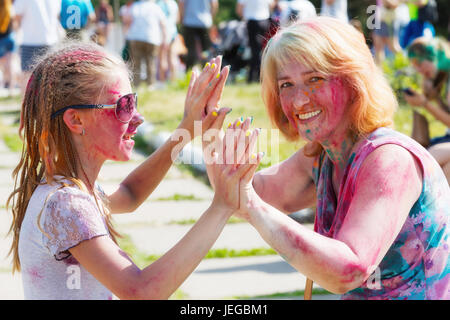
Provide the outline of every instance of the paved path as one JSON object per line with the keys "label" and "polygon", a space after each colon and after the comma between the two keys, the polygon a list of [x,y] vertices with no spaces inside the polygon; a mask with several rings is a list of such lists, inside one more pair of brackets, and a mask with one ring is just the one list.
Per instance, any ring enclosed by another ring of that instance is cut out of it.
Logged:
{"label": "paved path", "polygon": [[[172,167],[166,177],[145,203],[133,213],[114,216],[114,220],[120,231],[128,236],[137,250],[146,254],[159,255],[164,253],[180,239],[192,225],[185,222],[198,219],[211,202],[214,193],[210,188],[187,173]],[[304,290],[305,278],[277,255],[237,258],[215,259],[204,259],[189,278],[184,282],[178,291],[177,297],[184,299],[226,299],[240,297],[251,297]],[[0,139],[0,299],[23,299],[23,293],[20,274],[11,275],[10,261],[6,257],[11,241],[10,237],[5,238],[11,221],[11,215],[7,213],[4,205],[13,185],[11,173],[18,161],[20,155],[10,151]],[[214,246],[213,249],[235,249],[270,248],[248,223],[230,223],[226,227]],[[102,169],[98,180],[107,193],[115,190],[122,179],[141,162],[144,157],[135,152],[132,160],[126,163],[107,162]],[[174,201],[176,195],[193,196],[193,200]],[[327,295],[325,296],[315,296],[314,299],[333,299],[337,296]],[[302,299],[290,295],[289,299]],[[0,114],[0,121],[6,122]]]}

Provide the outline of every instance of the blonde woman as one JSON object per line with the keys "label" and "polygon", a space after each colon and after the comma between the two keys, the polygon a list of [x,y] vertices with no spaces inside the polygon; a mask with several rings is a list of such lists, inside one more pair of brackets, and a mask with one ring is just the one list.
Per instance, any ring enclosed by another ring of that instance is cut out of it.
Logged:
{"label": "blonde woman", "polygon": [[[93,44],[70,44],[61,49],[48,53],[34,69],[28,84],[22,107],[24,145],[21,161],[15,170],[16,188],[7,202],[12,202],[13,222],[11,229],[13,236],[12,252],[15,272],[21,270],[26,299],[111,299],[114,295],[122,299],[167,299],[195,268],[215,241],[232,212],[230,208],[237,207],[235,194],[215,199],[193,228],[166,254],[148,267],[140,269],[116,243],[117,234],[111,222],[111,214],[132,212],[144,201],[160,182],[172,164],[174,147],[190,141],[168,140],[125,179],[111,196],[104,194],[96,182],[97,176],[105,160],[125,161],[130,158],[134,143],[132,138],[142,121],[137,109],[136,94],[132,93],[128,69],[121,59],[111,55],[102,48]],[[225,66],[219,74],[222,60],[218,56],[199,74],[193,73],[186,98],[184,116],[178,128],[194,137],[194,121],[203,119],[203,127],[220,126],[223,122],[227,108],[212,111],[227,79],[229,68]],[[208,104],[210,112],[205,117],[204,110]],[[216,166],[214,170],[225,170],[224,166]]]}
{"label": "blonde woman", "polygon": [[[412,139],[389,128],[397,103],[392,91],[374,61],[361,33],[349,25],[332,18],[319,17],[314,19],[301,21],[279,31],[269,42],[263,53],[261,76],[263,99],[267,107],[269,116],[286,137],[292,140],[303,139],[308,143],[285,161],[257,173],[253,178],[251,174],[242,175],[239,186],[240,204],[235,214],[243,217],[255,227],[265,241],[299,271],[327,290],[342,295],[342,299],[449,299],[450,276],[448,254],[450,203],[450,191],[441,168],[427,151]],[[314,231],[300,224],[286,215],[309,206],[317,206]],[[241,124],[234,123],[230,128],[248,130],[250,119]],[[217,190],[219,175],[209,174]]]}

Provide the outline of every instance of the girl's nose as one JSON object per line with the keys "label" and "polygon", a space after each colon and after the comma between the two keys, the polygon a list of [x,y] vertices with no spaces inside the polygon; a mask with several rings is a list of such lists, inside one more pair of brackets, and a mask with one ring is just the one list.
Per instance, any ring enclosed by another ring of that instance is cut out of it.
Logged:
{"label": "girl's nose", "polygon": [[143,123],[145,119],[144,118],[140,113],[136,112],[130,121],[130,124],[135,127],[137,127]]}

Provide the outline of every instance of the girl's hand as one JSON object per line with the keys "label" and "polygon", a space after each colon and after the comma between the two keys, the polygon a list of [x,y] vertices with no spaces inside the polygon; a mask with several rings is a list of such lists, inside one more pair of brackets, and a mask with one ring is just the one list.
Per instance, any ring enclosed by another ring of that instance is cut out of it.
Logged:
{"label": "girl's hand", "polygon": [[[197,70],[193,70],[186,97],[185,104],[184,116],[179,128],[187,129],[190,133],[192,138],[201,133],[194,130],[194,122],[204,120],[207,118],[207,106],[208,102],[211,98],[218,99],[213,97],[220,97],[227,79],[229,72],[229,67],[225,67],[220,73],[221,61],[221,57],[218,57],[211,60],[199,74]],[[210,121],[205,124],[210,126],[214,121]]]}
{"label": "girl's hand", "polygon": [[423,106],[424,106],[427,100],[425,96],[416,92],[416,91],[411,90],[413,93],[413,95],[409,95],[405,93],[404,96],[407,103],[414,107]]}

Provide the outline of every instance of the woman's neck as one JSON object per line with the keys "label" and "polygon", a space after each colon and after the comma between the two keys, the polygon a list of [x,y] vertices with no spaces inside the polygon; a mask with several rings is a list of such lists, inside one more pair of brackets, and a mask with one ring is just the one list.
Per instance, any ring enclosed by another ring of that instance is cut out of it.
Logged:
{"label": "woman's neck", "polygon": [[333,164],[334,168],[334,172],[336,176],[336,178],[340,181],[343,175],[352,151],[356,141],[355,137],[352,133],[348,133],[342,136],[337,134],[323,142],[321,144],[326,153]]}

